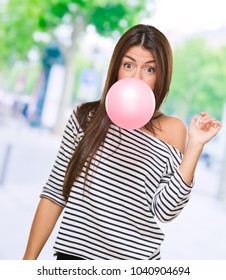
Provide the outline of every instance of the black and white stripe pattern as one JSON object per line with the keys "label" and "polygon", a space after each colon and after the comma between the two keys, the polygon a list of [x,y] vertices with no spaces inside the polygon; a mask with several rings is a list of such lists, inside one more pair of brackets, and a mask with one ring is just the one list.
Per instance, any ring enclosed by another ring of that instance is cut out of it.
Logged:
{"label": "black and white stripe pattern", "polygon": [[57,251],[87,259],[155,259],[159,258],[159,247],[164,239],[164,235],[155,220],[155,216],[162,222],[169,222],[178,215],[189,199],[191,187],[186,185],[178,171],[178,167],[182,159],[182,155],[173,147],[139,130],[130,130],[119,129],[116,125],[111,125],[104,143],[100,148],[90,167],[87,180],[84,186],[84,171],[73,186],[66,206],[62,195],[62,186],[67,165],[72,154],[83,134],[81,129],[73,112],[68,122],[57,158],[52,171],[41,196],[49,198],[60,204],[65,206],[62,222],[60,228],[54,248]]}

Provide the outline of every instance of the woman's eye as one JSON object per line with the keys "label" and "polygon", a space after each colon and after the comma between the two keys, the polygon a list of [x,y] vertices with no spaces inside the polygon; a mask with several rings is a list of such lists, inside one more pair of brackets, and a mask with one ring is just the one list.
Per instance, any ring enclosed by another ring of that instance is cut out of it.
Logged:
{"label": "woman's eye", "polygon": [[155,68],[153,67],[150,67],[146,68],[146,71],[149,73],[154,73],[155,72]]}
{"label": "woman's eye", "polygon": [[132,69],[132,65],[129,63],[124,63],[124,66],[123,64],[124,68],[128,69]]}

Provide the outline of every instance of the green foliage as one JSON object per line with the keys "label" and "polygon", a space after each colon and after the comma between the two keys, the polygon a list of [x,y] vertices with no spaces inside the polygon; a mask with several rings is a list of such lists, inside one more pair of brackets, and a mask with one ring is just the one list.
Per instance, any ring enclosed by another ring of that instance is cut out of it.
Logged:
{"label": "green foliage", "polygon": [[168,112],[177,114],[184,119],[190,115],[199,114],[200,111],[206,111],[218,118],[221,118],[223,106],[226,101],[225,93],[226,83],[226,66],[224,62],[226,54],[226,47],[216,48],[212,48],[208,47],[205,41],[200,39],[193,39],[186,42],[182,45],[175,48],[174,53],[174,67],[172,83],[169,95],[165,107]]}
{"label": "green foliage", "polygon": [[73,29],[77,19],[82,18],[86,24],[93,24],[101,35],[110,35],[116,30],[120,32],[124,31],[126,27],[133,23],[138,22],[139,14],[145,6],[146,0],[134,1],[128,1],[94,0],[90,1],[84,0],[49,0],[47,1],[33,0],[34,1],[26,0],[21,1],[17,0],[9,0],[1,3],[0,15],[1,21],[0,39],[1,41],[0,49],[1,53],[0,61],[1,65],[9,61],[14,61],[20,59],[25,60],[28,52],[34,46],[38,47],[42,50],[44,46],[47,42],[42,40],[38,40],[34,36],[35,32],[42,32],[48,35],[49,40],[57,41],[54,31],[62,24],[70,25]]}
{"label": "green foliage", "polygon": [[[133,25],[139,23],[141,16],[141,14],[144,9],[146,1],[142,0],[143,1],[138,1],[138,3],[134,6],[129,5],[129,0],[127,4],[123,1],[118,1],[118,3],[115,1],[111,1],[104,6],[95,7],[91,10],[88,19],[87,17],[87,22],[95,25],[98,32],[102,35],[106,36],[111,36],[112,32],[116,32],[120,34]],[[95,21],[93,22],[94,17]]]}
{"label": "green foliage", "polygon": [[110,34],[112,30],[115,30],[122,31],[122,26],[120,26],[120,20],[123,19],[126,13],[126,8],[123,4],[119,3],[117,4],[108,4],[107,6],[103,7],[95,7],[97,8],[91,10],[90,16],[88,19],[88,23],[92,23],[92,19],[95,18],[95,26],[97,30],[98,30],[100,34]]}

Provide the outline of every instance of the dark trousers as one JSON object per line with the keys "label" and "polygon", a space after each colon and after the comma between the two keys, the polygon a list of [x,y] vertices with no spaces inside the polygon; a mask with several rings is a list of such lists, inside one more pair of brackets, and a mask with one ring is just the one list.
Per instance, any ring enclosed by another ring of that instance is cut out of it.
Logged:
{"label": "dark trousers", "polygon": [[57,258],[55,259],[60,260],[85,260],[76,256],[71,255],[58,252],[56,254]]}

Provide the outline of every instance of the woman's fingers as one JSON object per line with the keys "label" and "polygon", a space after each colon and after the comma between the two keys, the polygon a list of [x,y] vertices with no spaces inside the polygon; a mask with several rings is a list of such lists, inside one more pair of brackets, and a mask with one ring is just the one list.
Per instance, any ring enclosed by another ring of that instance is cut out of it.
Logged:
{"label": "woman's fingers", "polygon": [[194,118],[193,121],[195,121],[195,125],[204,131],[208,131],[214,129],[213,132],[214,133],[218,133],[222,125],[221,122],[218,121],[210,115],[205,112],[201,112],[200,115]]}
{"label": "woman's fingers", "polygon": [[201,112],[200,114],[200,118],[197,120],[196,125],[202,124],[205,125],[209,124],[209,125],[213,127],[216,127],[221,123],[217,121],[216,122],[215,118],[214,118],[210,115],[204,112]]}

